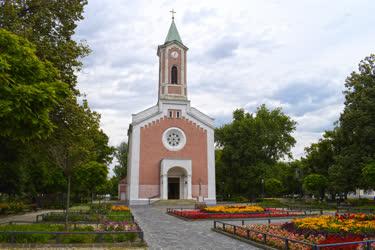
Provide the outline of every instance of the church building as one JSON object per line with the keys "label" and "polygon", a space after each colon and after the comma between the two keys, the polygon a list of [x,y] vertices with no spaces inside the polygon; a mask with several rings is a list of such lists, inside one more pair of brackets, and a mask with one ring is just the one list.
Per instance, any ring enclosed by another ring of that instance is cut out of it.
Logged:
{"label": "church building", "polygon": [[187,67],[187,55],[188,49],[182,41],[176,27],[173,16],[172,21],[164,44],[158,46],[157,53],[159,60],[158,100],[157,104],[141,112],[132,115],[132,122],[129,127],[128,134],[129,141],[128,170],[126,182],[126,199],[130,205],[148,204],[149,200],[184,199],[191,199],[203,201],[209,204],[216,204],[215,177],[214,121],[215,120],[191,106],[188,96]]}

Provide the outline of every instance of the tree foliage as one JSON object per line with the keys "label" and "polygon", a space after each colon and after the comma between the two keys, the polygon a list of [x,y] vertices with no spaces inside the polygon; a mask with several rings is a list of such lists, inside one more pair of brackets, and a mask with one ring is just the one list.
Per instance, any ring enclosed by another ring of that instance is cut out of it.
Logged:
{"label": "tree foliage", "polygon": [[0,88],[0,136],[13,138],[25,141],[26,140],[38,138],[46,138],[52,131],[55,127],[50,117],[52,111],[63,102],[64,98],[69,95],[69,90],[67,85],[58,80],[58,71],[52,64],[47,61],[43,61],[38,58],[35,53],[35,47],[25,39],[17,36],[3,29],[0,29],[0,79],[1,83]]}
{"label": "tree foliage", "polygon": [[43,0],[4,0],[0,2],[0,27],[12,32],[27,39],[31,42],[36,45],[36,55],[42,60],[48,60],[60,71],[59,79],[74,88],[76,84],[77,80],[76,72],[81,68],[82,64],[80,58],[86,56],[90,51],[87,45],[77,42],[72,38],[74,34],[78,22],[83,19],[82,15],[84,6],[87,4],[87,0],[51,0],[47,1]]}
{"label": "tree foliage", "polygon": [[339,150],[336,157],[335,168],[344,176],[340,176],[341,181],[346,183],[345,191],[353,191],[360,186],[362,169],[365,163],[369,162],[375,158],[375,55],[371,55],[361,61],[358,68],[358,72],[353,72],[346,80],[345,86],[346,90],[344,91],[345,97],[345,108],[339,119],[336,138],[336,144]]}
{"label": "tree foliage", "polygon": [[321,198],[322,200],[324,197],[325,189],[326,189],[328,181],[326,177],[322,175],[318,174],[309,174],[309,175],[305,177],[303,182],[303,186],[306,191],[311,193]]}
{"label": "tree foliage", "polygon": [[270,178],[265,180],[265,191],[267,195],[271,196],[271,197],[280,195],[283,191],[283,186],[281,181],[275,178]]}
{"label": "tree foliage", "polygon": [[362,170],[363,186],[364,188],[371,189],[375,190],[375,162],[373,161],[367,164],[366,164]]}
{"label": "tree foliage", "polygon": [[234,195],[245,195],[250,197],[254,197],[260,194],[261,188],[261,177],[265,175],[265,171],[270,165],[274,164],[283,157],[291,157],[291,147],[295,144],[295,140],[291,134],[294,131],[296,123],[293,121],[279,109],[269,110],[263,105],[257,109],[255,114],[246,113],[243,109],[235,110],[233,114],[233,121],[215,130],[215,140],[218,146],[222,150],[221,157],[223,165],[221,171],[226,174],[216,182],[223,183],[228,188],[228,192]]}
{"label": "tree foliage", "polygon": [[93,195],[98,192],[100,192],[104,185],[106,184],[108,172],[108,167],[104,164],[95,161],[91,161],[84,164],[78,168],[74,175],[77,183],[81,192],[84,192],[91,195],[91,202],[93,199]]}
{"label": "tree foliage", "polygon": [[116,177],[118,181],[126,177],[127,173],[128,157],[128,146],[126,142],[121,142],[119,146],[116,149],[114,153],[115,158],[116,157],[118,164],[115,165],[114,170],[115,177]]}
{"label": "tree foliage", "polygon": [[[90,51],[85,44],[76,42],[72,39],[78,21],[82,20],[83,8],[88,1],[82,0],[53,0],[49,1],[35,0],[8,0],[0,2],[0,26],[1,30],[0,51],[0,118],[0,173],[8,173],[0,176],[0,193],[6,193],[12,196],[29,197],[32,201],[36,196],[67,191],[69,202],[70,184],[73,179],[72,193],[81,197],[87,194],[87,184],[84,191],[74,178],[76,173],[81,173],[89,167],[95,173],[111,162],[114,149],[108,145],[108,137],[100,128],[100,115],[90,110],[86,100],[80,101],[79,92],[75,87],[77,78],[76,74],[82,64],[79,60]],[[90,190],[95,189],[91,185]]]}

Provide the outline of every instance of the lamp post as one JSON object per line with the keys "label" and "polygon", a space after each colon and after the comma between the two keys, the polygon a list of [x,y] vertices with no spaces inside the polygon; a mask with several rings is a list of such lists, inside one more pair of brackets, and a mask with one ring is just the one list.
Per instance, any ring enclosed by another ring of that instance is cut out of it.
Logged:
{"label": "lamp post", "polygon": [[262,177],[261,182],[261,196],[263,200],[264,197],[264,180]]}

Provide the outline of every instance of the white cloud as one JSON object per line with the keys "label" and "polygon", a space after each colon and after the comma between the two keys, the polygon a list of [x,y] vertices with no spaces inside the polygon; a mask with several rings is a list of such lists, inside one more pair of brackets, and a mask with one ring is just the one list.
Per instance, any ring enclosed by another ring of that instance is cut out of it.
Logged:
{"label": "white cloud", "polygon": [[255,111],[256,107],[264,103],[271,107],[282,106],[285,112],[298,122],[296,136],[297,144],[292,153],[297,157],[303,155],[303,148],[312,142],[317,141],[325,129],[330,129],[342,110],[343,99],[342,92],[345,78],[354,69],[360,60],[372,52],[375,36],[373,31],[375,2],[371,0],[356,1],[346,0],[325,1],[321,0],[311,1],[288,0],[282,1],[213,1],[170,1],[131,1],[115,0],[109,1],[91,0],[86,8],[85,19],[78,26],[77,39],[85,39],[94,52],[84,60],[85,66],[79,77],[79,89],[86,94],[92,108],[102,114],[102,127],[110,137],[110,144],[115,145],[126,139],[127,128],[132,114],[156,103],[158,78],[158,59],[156,55],[157,45],[163,43],[170,24],[170,9],[176,8],[176,24],[185,45],[189,47],[188,56],[188,92],[192,105],[216,119],[217,125],[230,121],[232,111],[236,108],[243,107],[250,111]]}

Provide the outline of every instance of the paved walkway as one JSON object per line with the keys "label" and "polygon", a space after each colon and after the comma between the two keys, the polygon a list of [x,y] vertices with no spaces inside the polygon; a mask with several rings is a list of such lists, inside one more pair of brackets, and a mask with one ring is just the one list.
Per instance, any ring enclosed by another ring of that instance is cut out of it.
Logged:
{"label": "paved walkway", "polygon": [[31,212],[23,214],[14,215],[1,218],[0,219],[0,223],[6,223],[12,221],[24,221],[31,222],[36,221],[36,216],[40,214],[51,212],[59,211],[63,211],[61,210],[42,210],[35,212]]}
{"label": "paved walkway", "polygon": [[[143,230],[145,235],[145,239],[150,249],[259,249],[250,245],[221,234],[211,231],[213,221],[185,221],[166,214],[166,207],[161,207],[136,206],[131,208],[136,219]],[[257,223],[262,223],[261,221],[257,221]]]}

